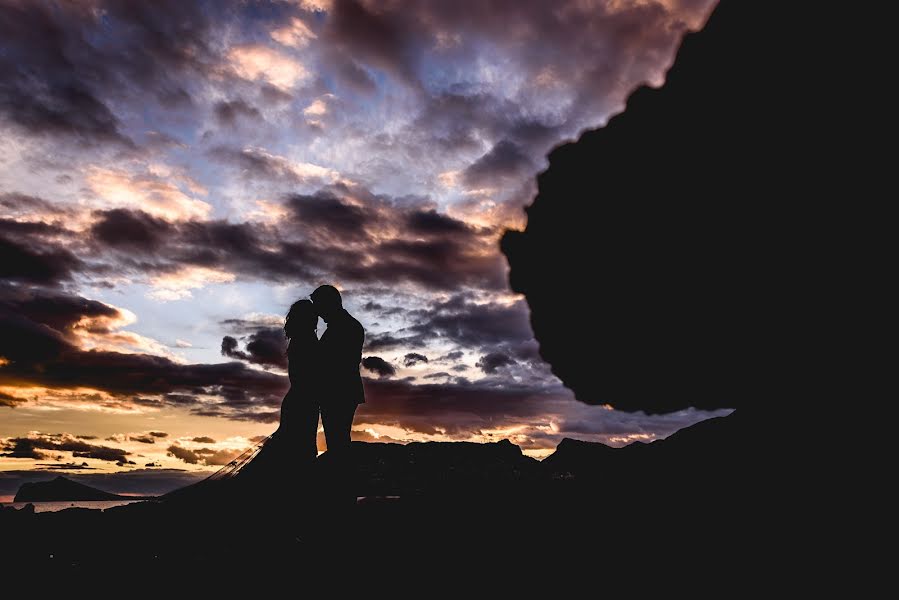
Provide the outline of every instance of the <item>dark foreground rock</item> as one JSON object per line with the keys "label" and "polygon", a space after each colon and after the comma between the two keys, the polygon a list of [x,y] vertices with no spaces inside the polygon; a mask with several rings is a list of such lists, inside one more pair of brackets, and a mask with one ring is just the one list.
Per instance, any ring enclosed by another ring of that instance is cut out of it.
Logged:
{"label": "dark foreground rock", "polygon": [[[726,455],[710,463],[711,448],[701,449],[710,439],[741,439],[735,414],[683,431],[664,442],[619,449],[571,441],[561,444],[556,454],[540,463],[522,455],[520,449],[507,441],[484,445],[460,443],[386,444],[353,444],[354,469],[349,472],[326,453],[303,470],[298,467],[273,484],[259,478],[268,468],[261,464],[253,477],[212,481],[192,487],[193,493],[172,494],[159,501],[141,502],[105,510],[70,509],[52,513],[0,512],[2,564],[57,565],[88,571],[138,565],[160,572],[189,566],[198,572],[218,572],[226,565],[238,563],[240,572],[319,572],[349,560],[354,573],[402,571],[408,577],[463,569],[459,577],[472,577],[480,569],[519,569],[537,559],[547,574],[579,563],[613,560],[625,553],[661,553],[661,543],[683,538],[679,560],[693,559],[708,566],[728,556],[720,551],[737,535],[730,522],[736,505],[732,501],[739,480],[733,471],[722,470]],[[361,498],[347,503],[346,491]]]}

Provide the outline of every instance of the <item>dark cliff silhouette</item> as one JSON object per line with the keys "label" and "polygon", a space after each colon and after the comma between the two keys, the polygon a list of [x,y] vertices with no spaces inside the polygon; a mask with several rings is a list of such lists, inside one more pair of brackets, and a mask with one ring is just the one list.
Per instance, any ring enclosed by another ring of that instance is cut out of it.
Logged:
{"label": "dark cliff silhouette", "polygon": [[801,193],[794,193],[804,175],[793,156],[805,142],[797,125],[806,118],[792,106],[796,82],[784,87],[779,75],[791,67],[790,50],[771,32],[788,11],[786,6],[724,0],[717,6],[703,30],[686,36],[662,88],[641,87],[629,96],[625,110],[602,128],[584,133],[577,142],[558,146],[549,156],[549,168],[538,176],[539,194],[529,208],[526,231],[506,233],[501,244],[511,266],[511,287],[526,295],[540,352],[557,376],[586,404],[613,404],[617,409],[668,412],[691,406],[707,409],[734,408],[769,395],[776,381],[795,364],[796,287],[803,271],[797,251],[797,216],[809,206]]}

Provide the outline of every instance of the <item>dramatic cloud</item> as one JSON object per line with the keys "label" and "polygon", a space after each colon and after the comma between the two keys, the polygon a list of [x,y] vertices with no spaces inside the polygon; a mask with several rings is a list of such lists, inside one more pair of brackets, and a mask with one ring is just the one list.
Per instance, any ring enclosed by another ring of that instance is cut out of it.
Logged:
{"label": "dramatic cloud", "polygon": [[135,211],[124,209],[113,209],[111,210],[98,212],[96,221],[91,225],[90,232],[97,242],[113,249],[127,251],[152,251],[159,248],[173,232],[172,226],[167,222],[152,216],[142,211]]}
{"label": "dramatic cloud", "polygon": [[255,331],[246,337],[245,351],[238,350],[238,341],[230,336],[223,337],[221,347],[221,355],[257,364],[285,368],[287,368],[287,358],[286,354],[287,342],[282,328],[266,328]]}
{"label": "dramatic cloud", "polygon": [[204,201],[193,198],[188,184],[177,185],[161,174],[150,173],[142,174],[134,174],[121,170],[108,169],[95,167],[87,174],[86,182],[94,196],[92,203],[100,208],[123,207],[132,208],[156,217],[173,220],[195,218],[206,218],[211,212],[212,206]]}
{"label": "dramatic cloud", "polygon": [[514,358],[499,352],[494,352],[481,357],[475,365],[487,374],[495,374],[499,368],[515,364]]}
{"label": "dramatic cloud", "polygon": [[412,352],[414,353],[408,353],[405,355],[403,360],[404,366],[409,367],[413,366],[419,363],[425,363],[429,362],[427,356],[422,354]]}
{"label": "dramatic cloud", "polygon": [[488,152],[465,169],[463,176],[466,183],[472,187],[481,187],[500,182],[504,179],[521,178],[524,174],[534,171],[534,165],[526,152],[516,144],[507,140],[501,140]]}
{"label": "dramatic cloud", "polygon": [[[221,221],[169,221],[141,211],[122,208],[95,212],[88,242],[81,255],[95,257],[97,262],[116,261],[119,270],[146,276],[162,301],[190,297],[190,291],[209,284],[232,282],[237,274],[249,279],[286,280],[315,280],[316,272],[350,282],[373,285],[385,280],[437,290],[453,290],[465,284],[495,290],[503,286],[503,267],[496,249],[496,230],[475,227],[428,209],[409,208],[396,199],[374,195],[364,189],[340,184],[313,196],[290,196],[284,203],[292,217],[278,227],[249,222],[238,224]],[[22,231],[0,246],[0,253],[18,262],[5,262],[9,277],[51,283],[68,278],[82,263],[75,255],[32,232]]]}
{"label": "dramatic cloud", "polygon": [[[240,363],[208,364],[181,364],[160,356],[82,349],[76,326],[98,316],[113,316],[116,309],[77,296],[22,291],[14,288],[0,288],[0,354],[9,362],[0,369],[0,383],[11,396],[16,397],[16,389],[34,386],[55,388],[100,390],[125,401],[135,394],[159,395],[161,399],[150,401],[151,405],[182,404],[185,399],[200,406],[203,397],[219,398],[224,407],[277,406],[286,387],[285,379],[276,375],[249,369]],[[149,435],[161,438],[161,431]]]}
{"label": "dramatic cloud", "polygon": [[31,235],[25,241],[9,239],[0,233],[0,276],[6,281],[17,281],[49,285],[54,285],[71,278],[73,272],[81,267],[83,263],[71,252],[54,244],[47,244],[35,239],[36,236]]}
{"label": "dramatic cloud", "polygon": [[314,164],[295,162],[285,157],[272,154],[262,149],[249,147],[241,149],[219,146],[210,150],[209,155],[213,158],[234,166],[239,169],[242,176],[247,179],[276,180],[292,184],[313,183],[321,184],[335,180],[337,176],[335,171]]}
{"label": "dramatic cloud", "polygon": [[214,450],[206,448],[201,448],[192,450],[178,445],[171,445],[167,450],[168,454],[177,458],[188,464],[202,464],[208,466],[222,466],[227,464],[245,451],[245,449],[229,450],[230,449]]}
{"label": "dramatic cloud", "polygon": [[154,437],[147,435],[132,435],[127,438],[131,441],[134,441],[147,444],[154,444],[156,440]]}
{"label": "dramatic cloud", "polygon": [[254,120],[262,118],[258,109],[241,99],[230,101],[222,101],[217,103],[214,107],[214,113],[216,117],[222,124],[233,125],[240,119]]}
{"label": "dramatic cloud", "polygon": [[239,77],[250,80],[263,80],[282,90],[289,90],[297,83],[307,78],[309,74],[303,65],[286,54],[261,45],[246,45],[232,48],[228,54],[228,59],[233,70]]}
{"label": "dramatic cloud", "polygon": [[[167,438],[169,433],[154,431],[143,433],[133,433],[126,436],[122,436],[122,440],[134,441],[146,444],[155,444],[156,440]],[[107,438],[110,439],[119,439],[117,438]],[[82,435],[77,437],[82,438]]]}
{"label": "dramatic cloud", "polygon": [[[542,361],[530,327],[528,306],[508,289],[508,265],[498,246],[504,229],[522,226],[549,148],[603,123],[623,106],[628,91],[641,82],[659,83],[683,31],[700,26],[711,2],[534,1],[460,2],[354,0],[252,3],[237,0],[147,3],[107,0],[55,3],[0,0],[0,173],[0,409],[27,414],[64,407],[99,420],[153,414],[154,423],[105,426],[84,433],[121,431],[115,442],[148,454],[140,464],[188,463],[193,468],[225,464],[237,448],[199,440],[230,439],[218,426],[247,427],[245,440],[277,422],[287,379],[283,316],[291,303],[324,281],[340,286],[348,307],[366,328],[365,386],[371,401],[360,409],[365,439],[490,439],[510,435],[527,448],[547,449],[567,427],[588,437],[649,435],[668,430],[660,421],[613,434],[600,432],[596,420],[613,419],[603,407],[585,416]],[[51,458],[58,451],[35,442],[6,442],[4,452]],[[164,425],[177,412],[208,423],[182,432]],[[109,464],[127,464],[130,455],[98,450]],[[568,284],[582,281],[586,264],[574,261]],[[565,321],[552,324],[568,332],[578,324]],[[9,440],[31,439],[22,429]],[[74,411],[52,412],[64,420]],[[608,177],[600,163],[595,177]]]}
{"label": "dramatic cloud", "polygon": [[[129,92],[144,92],[144,97],[165,104],[190,100],[177,77],[200,68],[211,57],[204,38],[209,15],[201,4],[185,4],[167,0],[153,5],[119,1],[68,3],[57,5],[11,0],[0,4],[0,36],[4,41],[4,50],[0,55],[0,117],[29,133],[71,137],[91,143],[110,143],[129,148],[134,142],[122,131],[123,123],[111,107],[116,98]],[[104,31],[128,32],[122,35],[104,35]]]}
{"label": "dramatic cloud", "polygon": [[172,445],[168,447],[167,452],[171,455],[189,464],[198,464],[201,458],[195,452],[177,445]]}
{"label": "dramatic cloud", "polygon": [[[519,300],[510,303],[490,302],[476,303],[471,294],[463,293],[454,295],[445,300],[436,302],[426,308],[410,310],[406,312],[407,325],[396,330],[375,333],[367,337],[367,349],[374,350],[415,347],[423,348],[436,343],[449,343],[471,349],[496,352],[503,351],[529,361],[539,361],[532,341],[526,304]],[[465,355],[462,350],[454,350],[440,357],[436,362],[456,362]]]}
{"label": "dramatic cloud", "polygon": [[362,367],[367,370],[377,374],[381,378],[391,377],[397,373],[395,367],[380,357],[374,356],[369,356],[362,359]]}
{"label": "dramatic cloud", "polygon": [[126,458],[131,453],[123,449],[90,444],[69,434],[49,434],[34,432],[27,437],[12,438],[7,440],[2,447],[3,451],[0,455],[14,458],[47,459],[55,457],[61,452],[71,452],[74,458],[88,458],[127,464],[135,464]]}

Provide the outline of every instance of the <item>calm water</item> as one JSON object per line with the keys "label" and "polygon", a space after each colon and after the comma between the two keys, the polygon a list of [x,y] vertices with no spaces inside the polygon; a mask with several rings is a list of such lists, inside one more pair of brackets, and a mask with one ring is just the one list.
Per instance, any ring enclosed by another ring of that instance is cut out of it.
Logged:
{"label": "calm water", "polygon": [[[35,512],[52,512],[76,507],[78,508],[103,509],[130,504],[142,500],[118,500],[114,501],[74,501],[52,502],[32,502],[35,508]],[[2,503],[2,506],[12,506],[19,510],[29,502],[10,502],[8,503]]]}

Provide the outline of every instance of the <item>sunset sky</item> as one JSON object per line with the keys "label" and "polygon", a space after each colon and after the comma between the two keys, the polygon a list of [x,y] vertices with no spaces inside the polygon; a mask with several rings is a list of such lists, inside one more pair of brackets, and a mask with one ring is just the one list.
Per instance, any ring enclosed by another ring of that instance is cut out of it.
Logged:
{"label": "sunset sky", "polygon": [[[357,412],[353,439],[366,441],[463,440],[484,442],[508,438],[534,457],[546,456],[564,436],[619,445],[663,436],[716,413],[691,410],[651,416],[578,403],[539,359],[524,299],[508,290],[506,262],[497,245],[504,228],[522,228],[547,151],[621,110],[627,93],[640,83],[660,84],[683,32],[700,27],[712,5],[709,0],[232,1],[0,1],[0,470],[133,471],[130,477],[216,469],[275,429],[286,382],[281,323],[289,305],[326,281],[343,290],[346,308],[366,327],[366,404]],[[584,265],[583,281],[565,282],[590,294],[590,265]]]}

